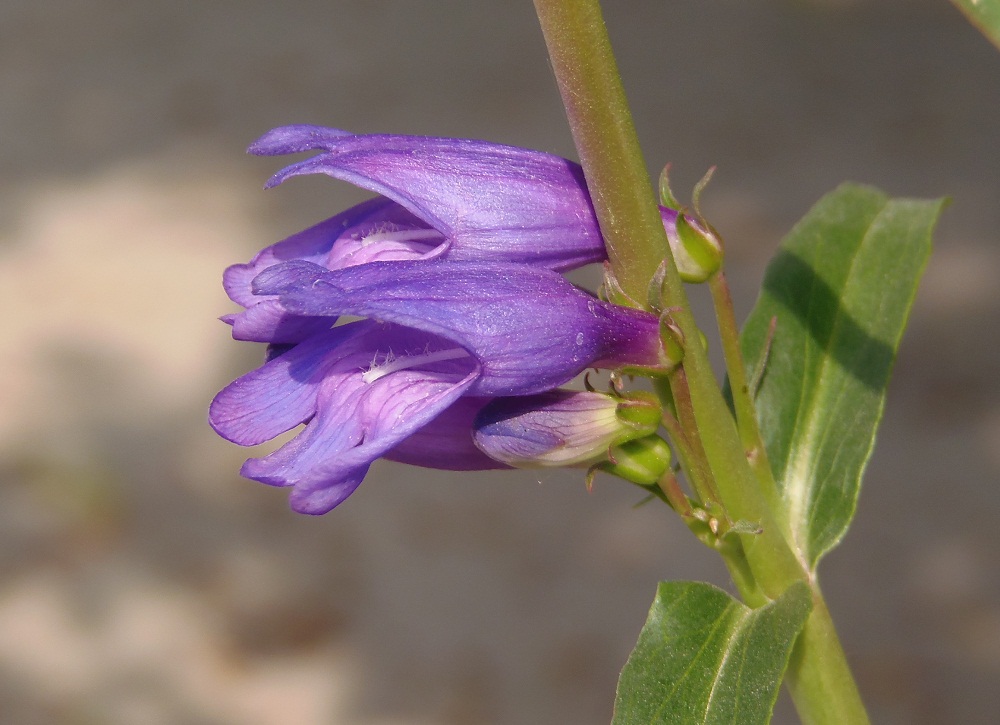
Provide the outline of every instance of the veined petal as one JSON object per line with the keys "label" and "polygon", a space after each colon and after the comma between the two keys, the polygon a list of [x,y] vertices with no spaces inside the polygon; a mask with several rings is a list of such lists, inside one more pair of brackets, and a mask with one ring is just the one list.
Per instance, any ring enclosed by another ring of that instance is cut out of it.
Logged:
{"label": "veined petal", "polygon": [[480,410],[493,399],[487,398],[464,397],[457,400],[435,418],[405,439],[383,455],[385,459],[407,464],[446,470],[466,471],[475,470],[506,469],[510,467],[488,456],[473,443],[473,423]]}
{"label": "veined petal", "polygon": [[469,393],[482,396],[521,395],[552,389],[588,367],[619,364],[656,365],[660,363],[659,323],[656,315],[607,304],[576,288],[557,273],[526,265],[406,261],[369,264],[331,272],[306,262],[292,262],[267,269],[253,282],[257,293],[279,295],[282,306],[293,314],[334,317],[347,314],[389,321],[451,339],[479,358],[483,373]]}
{"label": "veined petal", "polygon": [[257,369],[239,378],[221,391],[212,402],[209,413],[209,424],[223,437],[235,443],[246,446],[259,444],[291,429],[312,417],[316,410],[317,385],[330,373],[338,359],[330,354],[365,329],[356,325],[345,325],[312,337]]}
{"label": "veined petal", "polygon": [[249,459],[240,471],[244,476],[274,485],[290,485],[295,487],[289,499],[293,509],[302,513],[319,514],[329,511],[353,492],[364,478],[371,463],[408,436],[426,424],[459,398],[477,376],[474,370],[463,376],[457,373],[407,369],[380,378],[371,383],[365,382],[360,374],[341,380],[329,378],[320,385],[316,415],[298,436],[270,455],[260,459]]}
{"label": "veined petal", "polygon": [[249,147],[252,154],[275,155],[319,149],[321,154],[290,166],[274,175],[268,183],[271,187],[297,175],[320,173],[341,179],[394,200],[451,240],[450,259],[493,260],[534,264],[563,271],[607,258],[606,252],[580,166],[560,157],[537,151],[473,140],[395,135],[360,135],[314,126],[291,126],[274,129]]}
{"label": "veined petal", "polygon": [[378,261],[397,261],[419,259],[431,259],[445,252],[450,246],[436,230],[423,227],[393,228],[388,227],[380,230],[374,230],[364,235],[345,236],[337,240],[326,261],[325,267],[332,270]]}
{"label": "veined petal", "polygon": [[[361,320],[324,331],[289,349],[273,348],[277,355],[259,369],[235,381],[217,396],[210,409],[210,423],[223,437],[245,446],[258,444],[303,423],[307,424],[293,439],[266,457],[247,460],[241,471],[244,476],[272,485],[294,487],[292,507],[307,513],[324,513],[349,495],[363,478],[370,463],[440,416],[468,390],[479,374],[478,361],[452,341],[409,328]],[[420,453],[421,464],[451,469],[458,460],[478,469],[499,467],[481,453],[471,454],[471,419],[484,402],[479,400],[472,408],[461,408],[423,439],[437,442]],[[404,448],[402,458],[419,455]]]}

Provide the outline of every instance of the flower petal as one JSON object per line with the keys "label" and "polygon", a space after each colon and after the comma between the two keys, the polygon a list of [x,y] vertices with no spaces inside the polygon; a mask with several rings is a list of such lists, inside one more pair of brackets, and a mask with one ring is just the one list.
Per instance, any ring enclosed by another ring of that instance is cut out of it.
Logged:
{"label": "flower petal", "polygon": [[484,454],[473,442],[473,423],[480,410],[492,399],[486,398],[464,397],[457,400],[434,419],[412,434],[383,455],[385,459],[407,464],[446,470],[466,471],[475,470],[506,469],[510,467]]}
{"label": "flower petal", "polygon": [[243,311],[223,316],[222,320],[233,327],[233,339],[256,342],[296,343],[330,326],[330,320],[317,320],[289,314],[277,306],[275,296],[254,295],[251,285],[253,278],[269,267],[291,260],[305,260],[332,269],[375,261],[432,258],[446,251],[448,245],[439,234],[396,203],[384,198],[376,198],[362,203],[346,211],[262,250],[248,264],[234,264],[223,273],[223,286],[231,299],[247,308]]}
{"label": "flower petal", "polygon": [[316,409],[317,385],[326,377],[338,359],[330,354],[366,329],[356,324],[342,326],[312,337],[257,369],[239,378],[222,390],[211,403],[208,422],[224,438],[240,445],[257,445],[291,429],[313,416]]}
{"label": "flower petal", "polygon": [[558,274],[542,268],[525,265],[406,261],[363,265],[331,272],[305,262],[293,262],[269,268],[253,282],[258,293],[279,295],[283,307],[294,314],[335,317],[346,313],[393,322],[451,339],[478,357],[484,371],[470,393],[483,396],[522,395],[554,388],[588,367],[616,364],[657,365],[660,360],[659,324],[656,315],[607,304],[576,288]]}
{"label": "flower petal", "polygon": [[580,166],[565,159],[543,152],[472,140],[394,135],[354,135],[341,131],[312,126],[291,126],[272,130],[249,148],[251,154],[272,155],[319,149],[325,153],[287,167],[273,176],[267,186],[274,186],[295,175],[321,173],[346,181],[392,199],[441,232],[453,242],[450,259],[487,259],[534,264],[562,271],[605,259],[606,252]]}
{"label": "flower petal", "polygon": [[257,155],[283,155],[324,148],[338,137],[354,135],[351,132],[308,124],[282,126],[272,129],[259,138],[249,147],[248,152]]}
{"label": "flower petal", "polygon": [[233,326],[233,337],[238,340],[265,342],[295,343],[329,326],[330,321],[318,322],[287,314],[276,306],[273,298],[252,294],[251,280],[265,268],[290,260],[307,260],[331,269],[375,261],[432,258],[446,251],[448,246],[441,236],[396,203],[384,198],[376,198],[365,202],[265,249],[258,253],[249,263],[230,266],[223,274],[223,286],[231,299],[248,309],[224,316],[222,320]]}
{"label": "flower petal", "polygon": [[222,316],[220,320],[232,326],[232,335],[235,340],[287,344],[300,342],[315,334],[331,327],[334,321],[329,318],[309,317],[290,313],[282,307],[277,299],[262,298],[260,302],[241,312]]}
{"label": "flower petal", "polygon": [[329,378],[321,384],[317,402],[317,414],[297,437],[264,459],[248,459],[241,471],[244,476],[274,485],[293,485],[294,490],[290,497],[291,508],[302,513],[317,514],[325,513],[347,498],[359,485],[373,461],[430,421],[460,397],[476,378],[476,371],[460,374],[411,369],[396,372],[367,384],[359,374],[340,380]]}
{"label": "flower petal", "polygon": [[226,269],[223,276],[224,289],[233,301],[248,307],[259,302],[260,298],[253,295],[250,288],[251,280],[264,269],[275,264],[298,259],[310,261],[324,266],[335,243],[352,231],[377,228],[391,222],[398,222],[401,214],[411,224],[420,224],[419,220],[389,200],[382,198],[376,198],[364,202],[262,250],[249,263],[233,265]]}

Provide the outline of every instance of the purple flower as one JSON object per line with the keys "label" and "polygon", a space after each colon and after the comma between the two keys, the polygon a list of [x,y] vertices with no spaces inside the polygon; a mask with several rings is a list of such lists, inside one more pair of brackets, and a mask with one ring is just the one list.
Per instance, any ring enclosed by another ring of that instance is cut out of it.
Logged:
{"label": "purple flower", "polygon": [[655,433],[659,426],[661,412],[659,404],[652,396],[634,395],[629,398],[590,391],[573,391],[560,389],[529,396],[495,399],[482,408],[474,424],[474,439],[476,444],[491,457],[517,467],[570,466],[607,459],[609,450],[628,441]]}
{"label": "purple flower", "polygon": [[562,271],[605,259],[606,253],[580,167],[565,159],[542,152],[472,140],[392,135],[361,135],[315,126],[288,126],[271,130],[250,147],[251,154],[276,155],[318,150],[322,153],[283,169],[267,183],[271,187],[300,174],[321,173],[350,182],[381,195],[263,250],[249,263],[228,268],[223,281],[230,298],[248,309],[222,318],[232,325],[235,339],[290,343],[299,341],[322,329],[324,322],[287,315],[272,298],[253,295],[249,286],[254,276],[273,264],[298,259],[314,262],[331,270],[370,262],[438,258],[453,261],[490,261],[524,263]]}
{"label": "purple flower", "polygon": [[223,276],[224,288],[231,299],[247,309],[241,312],[224,316],[222,320],[233,326],[233,338],[240,340],[263,342],[294,343],[328,327],[330,321],[305,318],[287,314],[273,296],[255,295],[252,290],[252,280],[265,268],[291,260],[310,261],[334,269],[375,261],[432,258],[445,249],[439,233],[427,227],[396,203],[384,198],[374,198],[260,251],[248,264],[234,265],[226,269]]}
{"label": "purple flower", "polygon": [[[225,388],[212,403],[209,421],[222,436],[241,445],[256,445],[306,422],[304,430],[266,458],[248,460],[241,471],[246,477],[275,485],[292,487],[291,507],[305,513],[325,513],[345,499],[360,483],[373,460],[384,455],[442,468],[486,468],[494,465],[471,451],[471,427],[462,427],[490,397],[527,395],[553,389],[590,366],[661,365],[658,318],[651,314],[607,304],[582,291],[551,270],[522,264],[420,261],[373,262],[332,271],[300,260],[269,267],[254,280],[254,293],[271,296],[285,313],[326,321],[327,327]],[[408,444],[409,437],[437,438],[438,452]],[[328,328],[341,314],[370,318]],[[448,439],[462,458],[450,458]]]}
{"label": "purple flower", "polygon": [[476,446],[471,435],[476,418],[485,405],[497,399],[491,398],[463,397],[458,399],[431,421],[411,434],[384,454],[383,458],[401,463],[437,469],[458,471],[506,469],[510,466],[489,456]]}

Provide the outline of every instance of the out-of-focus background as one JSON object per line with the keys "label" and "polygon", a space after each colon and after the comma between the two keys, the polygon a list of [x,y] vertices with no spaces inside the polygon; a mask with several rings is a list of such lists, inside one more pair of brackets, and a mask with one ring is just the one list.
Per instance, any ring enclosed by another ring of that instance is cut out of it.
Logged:
{"label": "out-of-focus background", "polygon": [[[579,475],[552,472],[461,476],[379,463],[349,502],[320,519],[291,514],[283,493],[237,477],[244,451],[215,437],[204,421],[214,391],[259,362],[261,350],[233,342],[216,316],[232,310],[218,283],[224,266],[364,198],[363,192],[325,178],[298,179],[266,194],[260,186],[282,161],[246,157],[244,146],[273,125],[308,121],[360,131],[465,136],[574,154],[530,3],[264,0],[5,0],[0,6],[0,693],[0,720],[6,723],[148,725],[457,725],[609,722],[617,673],[634,643],[659,579],[706,578],[725,586],[725,570],[659,505],[634,508],[643,496],[623,482],[602,478],[588,494]],[[675,191],[684,194],[711,164],[720,165],[703,205],[726,239],[739,314],[748,312],[767,259],[781,237],[815,200],[845,179],[873,183],[894,195],[952,197],[897,365],[884,424],[854,528],[825,564],[825,589],[873,715],[878,723],[992,723],[1000,709],[1000,375],[1000,55],[945,0],[680,1],[606,2],[606,16],[652,172],[672,160]],[[775,722],[795,722],[786,702]]]}

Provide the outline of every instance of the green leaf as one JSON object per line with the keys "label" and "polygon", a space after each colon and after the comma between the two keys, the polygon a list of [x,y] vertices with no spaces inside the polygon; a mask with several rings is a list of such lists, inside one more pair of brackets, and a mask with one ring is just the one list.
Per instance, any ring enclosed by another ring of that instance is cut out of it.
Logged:
{"label": "green leaf", "polygon": [[[844,536],[855,511],[862,474],[872,451],[876,429],[881,418],[891,369],[919,281],[930,252],[932,230],[944,201],[892,200],[873,188],[846,184],[824,197],[788,235],[767,271],[760,296],[744,327],[741,343],[749,369],[765,364],[756,402],[761,430],[774,474],[786,505],[794,544],[811,567]],[[771,318],[777,319],[769,349]]]}
{"label": "green leaf", "polygon": [[745,725],[768,722],[795,638],[804,624],[812,605],[809,589],[802,581],[793,585],[778,600],[753,611],[722,590],[701,582],[662,582],[637,644],[621,673],[612,725],[651,725],[655,723],[734,723]]}
{"label": "green leaf", "polygon": [[996,46],[1000,49],[1000,0],[952,0],[955,5],[959,7],[972,23],[980,29]]}

